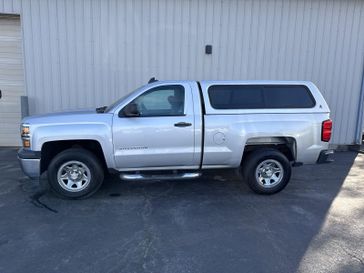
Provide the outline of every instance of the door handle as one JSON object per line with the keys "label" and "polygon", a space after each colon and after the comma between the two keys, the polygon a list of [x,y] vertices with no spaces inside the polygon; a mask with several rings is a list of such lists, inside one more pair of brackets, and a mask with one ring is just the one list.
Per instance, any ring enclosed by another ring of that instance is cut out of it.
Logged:
{"label": "door handle", "polygon": [[175,123],[174,126],[177,127],[187,127],[193,125],[191,123],[183,122],[178,122],[180,123]]}

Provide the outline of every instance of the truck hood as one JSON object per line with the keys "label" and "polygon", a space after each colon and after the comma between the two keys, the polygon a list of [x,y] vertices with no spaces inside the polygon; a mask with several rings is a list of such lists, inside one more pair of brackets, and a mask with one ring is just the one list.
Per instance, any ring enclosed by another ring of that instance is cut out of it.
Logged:
{"label": "truck hood", "polygon": [[59,112],[46,114],[36,115],[25,117],[22,121],[22,123],[26,123],[31,125],[44,124],[74,124],[100,122],[104,121],[105,119],[109,119],[112,114],[108,113],[96,113],[95,109],[84,109],[82,110],[71,111],[63,112]]}

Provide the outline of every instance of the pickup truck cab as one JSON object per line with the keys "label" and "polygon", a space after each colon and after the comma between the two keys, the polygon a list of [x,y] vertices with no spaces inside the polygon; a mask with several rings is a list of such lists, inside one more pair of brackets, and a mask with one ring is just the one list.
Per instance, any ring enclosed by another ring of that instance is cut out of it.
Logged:
{"label": "pickup truck cab", "polygon": [[242,177],[254,192],[265,194],[271,194],[282,190],[290,180],[292,166],[317,163],[330,162],[333,151],[328,149],[333,124],[329,118],[330,111],[326,102],[316,86],[310,82],[262,81],[152,81],[109,106],[101,107],[94,110],[57,113],[27,117],[22,121],[21,132],[23,147],[18,153],[20,163],[25,174],[32,178],[38,178],[43,172],[48,171],[48,180],[52,190],[65,198],[84,198],[97,191],[103,181],[105,172],[119,172],[122,179],[134,180],[157,179],[185,179],[198,177],[207,169],[234,168],[241,169]]}

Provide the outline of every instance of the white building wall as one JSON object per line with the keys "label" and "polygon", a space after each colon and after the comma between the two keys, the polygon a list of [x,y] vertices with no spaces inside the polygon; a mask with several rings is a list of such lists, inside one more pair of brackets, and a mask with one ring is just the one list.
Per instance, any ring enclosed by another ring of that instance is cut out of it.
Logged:
{"label": "white building wall", "polygon": [[[359,96],[364,63],[364,1],[358,0],[203,0],[129,0],[122,1],[84,0],[0,0],[0,12],[8,12],[12,9],[21,13],[25,54],[26,90],[29,97],[31,113],[40,113],[82,107],[94,107],[107,104],[144,83],[152,76],[162,79],[235,79],[310,80],[317,84],[330,105],[334,122],[334,144],[354,144],[359,101]],[[204,47],[207,43],[213,46],[213,55],[204,55]]]}
{"label": "white building wall", "polygon": [[0,13],[11,14],[20,14],[21,10],[21,0],[0,0]]}

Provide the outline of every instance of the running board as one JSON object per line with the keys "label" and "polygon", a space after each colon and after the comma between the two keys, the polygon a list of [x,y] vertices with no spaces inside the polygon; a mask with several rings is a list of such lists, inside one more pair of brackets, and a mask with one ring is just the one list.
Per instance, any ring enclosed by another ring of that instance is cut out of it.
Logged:
{"label": "running board", "polygon": [[134,181],[161,180],[176,180],[189,179],[193,179],[197,178],[201,176],[201,173],[181,173],[177,174],[168,174],[164,175],[160,174],[149,174],[151,175],[145,174],[120,174],[120,178],[124,180]]}

